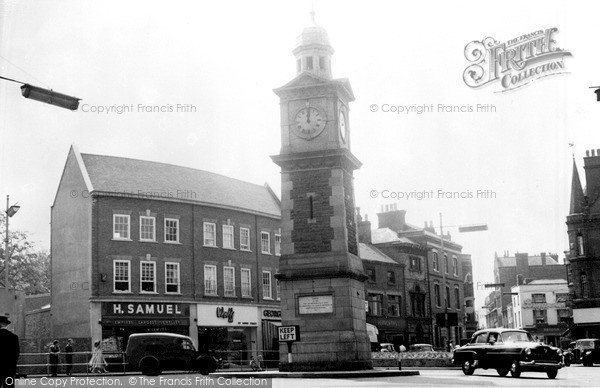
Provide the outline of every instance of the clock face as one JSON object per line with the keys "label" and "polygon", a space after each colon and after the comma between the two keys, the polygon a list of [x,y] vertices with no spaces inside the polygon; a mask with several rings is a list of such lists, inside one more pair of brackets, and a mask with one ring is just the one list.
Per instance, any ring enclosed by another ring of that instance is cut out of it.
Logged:
{"label": "clock face", "polygon": [[319,135],[325,127],[326,121],[324,116],[317,108],[311,107],[307,107],[299,110],[296,114],[292,125],[292,129],[297,136],[309,140]]}
{"label": "clock face", "polygon": [[346,142],[346,121],[344,112],[341,110],[340,109],[339,118],[339,124],[340,136],[343,142]]}

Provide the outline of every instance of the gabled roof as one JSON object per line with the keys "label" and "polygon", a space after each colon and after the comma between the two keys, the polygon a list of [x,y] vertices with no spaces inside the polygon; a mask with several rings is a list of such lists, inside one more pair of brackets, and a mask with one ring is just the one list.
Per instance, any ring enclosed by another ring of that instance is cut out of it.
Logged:
{"label": "gabled roof", "polygon": [[349,80],[347,78],[343,78],[330,80],[305,71],[296,76],[296,77],[286,84],[278,88],[274,89],[274,92],[281,97],[281,94],[289,90],[295,89],[299,89],[307,87],[313,87],[317,85],[330,86],[340,89],[346,93],[351,102],[355,99]]}
{"label": "gabled roof", "polygon": [[386,255],[378,249],[371,245],[363,243],[359,243],[359,257],[363,260],[373,261],[385,263],[390,264],[398,264],[398,263]]}
{"label": "gabled roof", "polygon": [[[93,193],[174,201],[189,202],[250,212],[277,218],[281,217],[280,202],[268,185],[262,186],[202,170],[149,161],[118,157],[88,154],[81,154],[77,157],[83,164],[80,168],[86,182],[90,181],[88,190]],[[73,147],[73,152],[78,154],[77,149]]]}

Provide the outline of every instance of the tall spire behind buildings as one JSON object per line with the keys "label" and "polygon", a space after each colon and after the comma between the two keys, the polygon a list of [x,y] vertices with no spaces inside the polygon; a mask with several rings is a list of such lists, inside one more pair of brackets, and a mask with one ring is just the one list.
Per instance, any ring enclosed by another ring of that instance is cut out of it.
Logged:
{"label": "tall spire behind buildings", "polygon": [[575,159],[573,159],[573,168],[571,190],[571,194],[569,214],[577,214],[583,212],[583,207],[585,203],[585,197],[583,191],[582,185],[580,179],[576,164]]}

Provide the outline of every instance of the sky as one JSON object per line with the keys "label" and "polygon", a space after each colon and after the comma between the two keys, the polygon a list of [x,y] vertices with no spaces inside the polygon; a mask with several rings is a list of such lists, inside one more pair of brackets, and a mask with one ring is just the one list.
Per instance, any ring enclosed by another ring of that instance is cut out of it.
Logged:
{"label": "sky", "polygon": [[[473,258],[475,283],[492,281],[494,252],[558,253],[561,261],[568,246],[565,221],[568,209],[573,155],[583,176],[582,159],[587,149],[600,148],[600,105],[589,87],[600,84],[597,18],[600,5],[562,1],[494,2],[468,1],[251,1],[206,2],[192,1],[84,1],[10,0],[0,2],[0,75],[81,98],[80,109],[74,112],[22,98],[17,84],[0,80],[0,195],[22,206],[10,226],[28,232],[40,247],[50,248],[50,211],[70,145],[75,144],[81,152],[143,159],[202,169],[259,184],[267,183],[280,194],[280,169],[270,159],[280,148],[279,100],[272,90],[295,78],[294,39],[310,24],[309,12],[314,6],[317,23],[326,28],[335,51],[332,64],[334,78],[349,78],[356,100],[350,104],[349,127],[353,154],[364,164],[354,173],[356,204],[376,228],[380,206],[394,204],[407,211],[406,220],[417,227],[431,221],[439,229],[441,213],[444,228]],[[564,58],[563,74],[542,78],[508,92],[497,81],[481,88],[469,88],[462,77],[469,64],[464,51],[468,43],[491,37],[500,43],[556,27],[554,46],[573,54]],[[487,223],[488,231],[459,235],[458,225]],[[415,194],[434,191],[428,198],[416,199]],[[477,189],[489,194],[489,198],[477,198]],[[485,293],[479,292],[477,306],[482,306]],[[418,115],[416,107],[434,107]],[[477,105],[493,108],[477,113]]]}

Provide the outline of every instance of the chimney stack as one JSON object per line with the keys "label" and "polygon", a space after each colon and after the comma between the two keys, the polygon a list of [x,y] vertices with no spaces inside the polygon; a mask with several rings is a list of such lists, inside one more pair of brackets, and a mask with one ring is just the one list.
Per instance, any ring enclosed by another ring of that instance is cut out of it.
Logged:
{"label": "chimney stack", "polygon": [[405,225],[405,218],[406,210],[388,210],[388,211],[377,214],[378,218],[378,228],[388,228],[396,232],[404,231]]}

